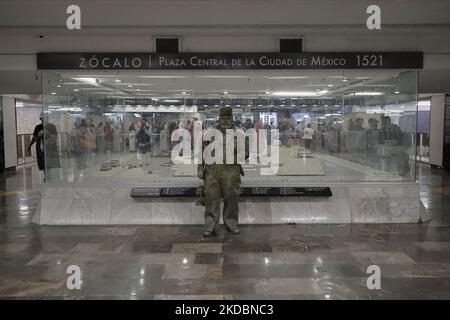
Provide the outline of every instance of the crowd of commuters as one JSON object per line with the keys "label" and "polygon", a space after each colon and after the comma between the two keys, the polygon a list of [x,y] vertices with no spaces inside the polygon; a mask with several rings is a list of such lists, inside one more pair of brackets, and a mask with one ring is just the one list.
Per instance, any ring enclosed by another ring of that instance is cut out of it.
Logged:
{"label": "crowd of commuters", "polygon": [[[292,117],[285,117],[280,121],[264,122],[257,118],[255,122],[248,118],[242,121],[239,117],[234,117],[234,127],[246,131],[253,128],[257,133],[262,129],[267,129],[268,137],[270,142],[270,129],[279,129],[280,145],[288,147],[299,146],[315,151],[328,153],[379,169],[383,162],[386,168],[380,168],[388,171],[392,167],[396,167],[397,172],[402,175],[406,175],[409,171],[409,157],[407,153],[407,139],[398,125],[394,124],[389,116],[382,116],[379,120],[373,116],[366,123],[363,118],[349,119],[345,122],[338,118],[311,123],[311,118],[306,117],[299,121]],[[171,141],[172,133],[178,129],[185,129],[194,135],[194,123],[199,119],[195,117],[188,120],[165,120],[141,117],[136,119],[128,128],[128,132],[124,131],[122,122],[107,118],[95,125],[92,119],[77,118],[69,135],[69,150],[78,170],[86,167],[91,159],[98,154],[105,154],[129,152],[136,152],[141,155],[146,154],[150,156],[157,152],[169,152],[179,141]],[[39,168],[45,171],[44,156],[44,125],[40,124],[34,131],[32,143],[36,143],[36,150]],[[48,122],[46,128],[47,145],[45,151],[58,155],[56,127]],[[219,125],[217,120],[206,120],[202,122],[202,129],[215,128]],[[47,166],[59,167],[59,164],[52,163]],[[190,140],[193,148],[194,139]]]}

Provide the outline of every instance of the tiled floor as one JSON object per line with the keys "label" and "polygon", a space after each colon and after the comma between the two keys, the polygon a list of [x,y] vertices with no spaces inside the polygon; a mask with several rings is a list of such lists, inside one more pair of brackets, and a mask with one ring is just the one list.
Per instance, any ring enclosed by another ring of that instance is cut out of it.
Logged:
{"label": "tiled floor", "polygon": [[[290,299],[450,299],[450,195],[448,191],[450,184],[450,174],[421,165],[419,170],[422,187],[422,202],[433,218],[431,222],[420,225],[265,225],[242,226],[240,235],[231,235],[222,230],[216,238],[203,239],[201,226],[50,227],[33,225],[30,220],[39,201],[39,189],[32,181],[32,169],[28,168],[0,176],[0,298],[41,299]],[[82,277],[81,290],[69,290],[66,285],[67,275],[66,268],[70,265],[80,266]],[[366,284],[368,275],[365,270],[372,263],[381,268],[381,290],[369,290]]]}

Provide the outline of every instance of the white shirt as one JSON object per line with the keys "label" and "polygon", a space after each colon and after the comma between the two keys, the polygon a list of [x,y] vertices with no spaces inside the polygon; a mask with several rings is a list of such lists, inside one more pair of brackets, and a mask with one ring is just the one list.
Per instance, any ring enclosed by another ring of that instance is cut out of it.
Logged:
{"label": "white shirt", "polygon": [[304,134],[302,138],[302,139],[306,139],[311,140],[313,139],[314,130],[311,128],[305,128],[304,130]]}

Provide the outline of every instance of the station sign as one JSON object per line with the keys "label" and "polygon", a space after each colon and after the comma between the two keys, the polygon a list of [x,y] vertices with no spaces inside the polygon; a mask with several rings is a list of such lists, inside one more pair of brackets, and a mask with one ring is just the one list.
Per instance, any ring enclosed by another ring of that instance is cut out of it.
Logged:
{"label": "station sign", "polygon": [[423,65],[423,52],[331,52],[313,53],[308,53],[166,53],[41,53],[37,53],[37,67],[41,70],[301,70],[330,69],[421,69]]}

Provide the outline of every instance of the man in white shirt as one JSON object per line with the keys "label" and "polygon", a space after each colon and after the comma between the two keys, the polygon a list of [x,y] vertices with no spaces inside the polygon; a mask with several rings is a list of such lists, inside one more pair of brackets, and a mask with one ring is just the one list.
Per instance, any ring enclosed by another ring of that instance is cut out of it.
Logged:
{"label": "man in white shirt", "polygon": [[302,140],[304,140],[304,144],[306,149],[310,149],[314,133],[314,131],[311,127],[311,126],[310,122],[307,126],[308,127],[304,129],[303,133]]}

